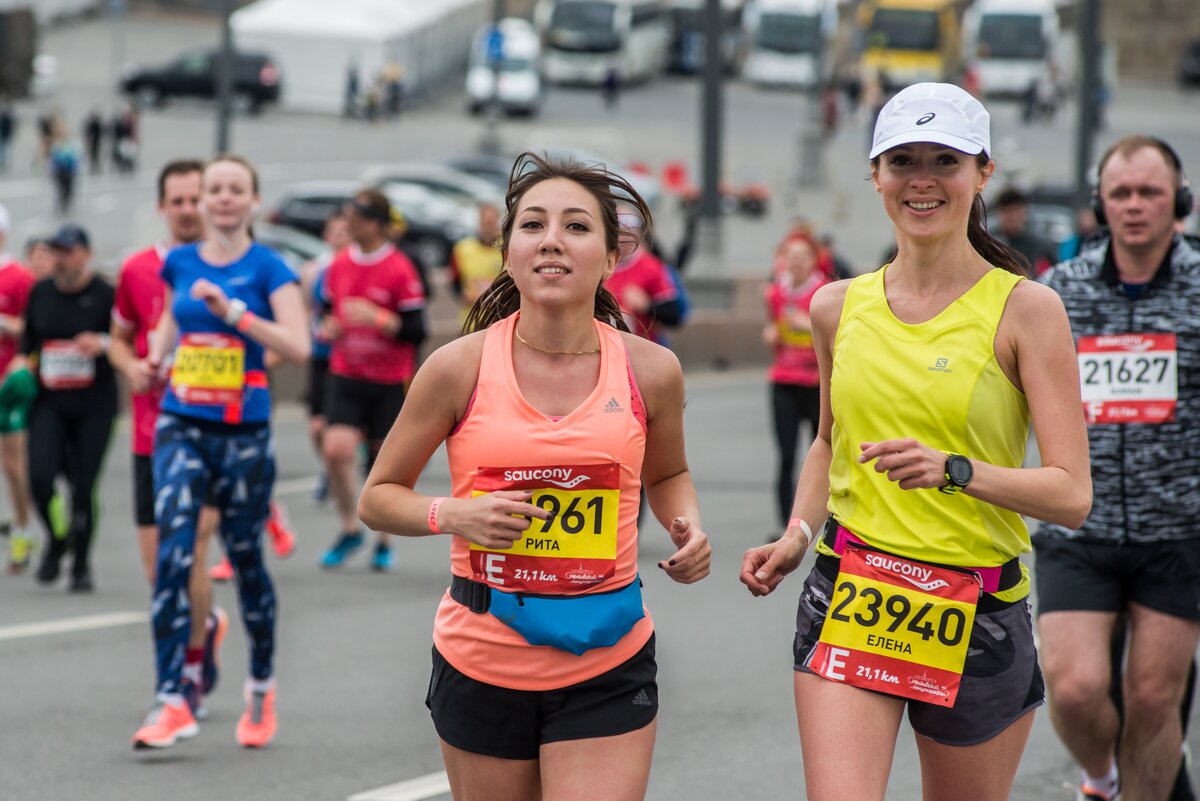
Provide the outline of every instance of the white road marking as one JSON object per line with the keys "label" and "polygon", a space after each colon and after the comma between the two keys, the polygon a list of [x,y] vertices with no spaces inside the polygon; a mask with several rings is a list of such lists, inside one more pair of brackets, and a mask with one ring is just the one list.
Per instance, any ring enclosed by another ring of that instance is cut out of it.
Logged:
{"label": "white road marking", "polygon": [[314,488],[318,477],[314,475],[294,478],[275,482],[273,489],[273,496],[284,496],[304,493],[309,492]]}
{"label": "white road marking", "polygon": [[450,785],[445,771],[441,771],[402,782],[366,791],[348,797],[347,801],[421,801],[450,793]]}
{"label": "white road marking", "polygon": [[133,612],[127,611],[85,616],[0,627],[0,641],[92,630],[138,624],[148,623],[148,612],[144,611]]}

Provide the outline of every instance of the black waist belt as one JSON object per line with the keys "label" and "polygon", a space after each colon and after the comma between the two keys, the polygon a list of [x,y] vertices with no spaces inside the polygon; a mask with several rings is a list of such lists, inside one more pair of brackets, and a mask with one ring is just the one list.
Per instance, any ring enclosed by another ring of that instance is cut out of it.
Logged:
{"label": "black waist belt", "polygon": [[480,614],[485,613],[490,609],[491,593],[491,587],[486,583],[474,581],[453,573],[450,588],[450,595],[453,600],[465,606],[475,613]]}
{"label": "black waist belt", "polygon": [[[1022,573],[1019,557],[1013,557],[1001,566],[1000,582],[998,591],[1008,590],[1020,583],[1022,579]],[[836,557],[828,557],[822,554],[817,560],[817,568],[831,580],[834,580],[838,571],[838,564],[840,560]],[[831,550],[835,549],[837,530],[839,526],[838,521],[831,516],[827,521],[822,537],[825,544]],[[961,571],[969,571],[969,568],[953,565],[925,562],[931,565]],[[881,550],[867,546],[868,550]]]}

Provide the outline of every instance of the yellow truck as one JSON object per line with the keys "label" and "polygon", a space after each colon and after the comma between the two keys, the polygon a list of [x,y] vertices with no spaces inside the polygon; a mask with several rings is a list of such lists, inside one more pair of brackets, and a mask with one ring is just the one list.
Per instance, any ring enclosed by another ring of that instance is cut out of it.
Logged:
{"label": "yellow truck", "polygon": [[865,0],[858,6],[858,31],[861,38],[860,62],[863,73],[875,72],[887,89],[897,89],[920,81],[955,81],[962,69],[962,40],[959,0]]}

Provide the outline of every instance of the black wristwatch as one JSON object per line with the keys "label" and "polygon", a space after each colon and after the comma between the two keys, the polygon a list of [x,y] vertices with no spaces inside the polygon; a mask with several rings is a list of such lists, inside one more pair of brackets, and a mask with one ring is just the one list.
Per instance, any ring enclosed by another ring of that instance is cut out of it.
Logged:
{"label": "black wristwatch", "polygon": [[973,465],[967,457],[956,454],[948,454],[945,466],[945,477],[946,484],[939,488],[941,492],[949,494],[958,493],[967,486],[973,478]]}

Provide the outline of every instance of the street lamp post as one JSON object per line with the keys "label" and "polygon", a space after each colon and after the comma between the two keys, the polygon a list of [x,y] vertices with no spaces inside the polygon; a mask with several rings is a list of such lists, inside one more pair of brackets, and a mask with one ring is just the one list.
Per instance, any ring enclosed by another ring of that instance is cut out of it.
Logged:
{"label": "street lamp post", "polygon": [[500,24],[506,13],[505,0],[493,0],[493,21],[486,45],[486,56],[491,74],[491,98],[488,104],[486,126],[479,146],[483,152],[497,154],[501,151],[499,124],[500,109],[499,86],[503,56],[503,38],[500,28]]}
{"label": "street lamp post", "polygon": [[1092,191],[1088,177],[1094,156],[1094,143],[1097,114],[1096,104],[1100,89],[1100,61],[1099,32],[1100,0],[1082,0],[1079,24],[1079,51],[1081,66],[1076,137],[1075,183],[1076,206],[1081,208],[1087,205]]}
{"label": "street lamp post", "polygon": [[216,81],[218,114],[217,119],[216,144],[216,153],[220,154],[230,152],[230,138],[234,59],[231,22],[233,0],[217,0],[222,20],[222,34],[221,47],[215,72]]}
{"label": "street lamp post", "polygon": [[693,268],[689,269],[689,286],[696,306],[721,307],[727,306],[732,293],[725,267],[720,186],[722,168],[723,126],[723,85],[722,16],[721,0],[706,0],[702,25],[705,43],[703,76],[702,143],[703,158],[701,191],[696,228],[696,255]]}

